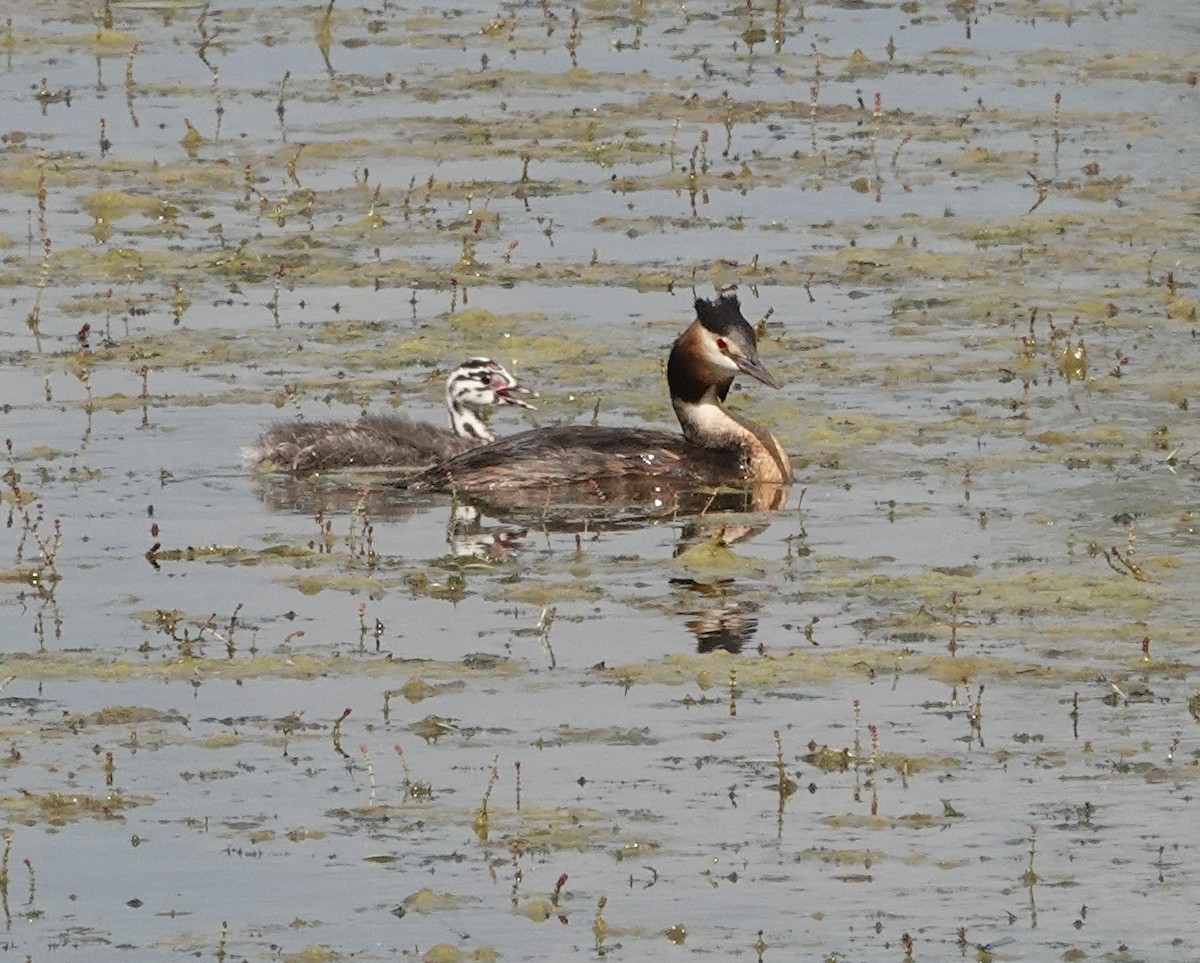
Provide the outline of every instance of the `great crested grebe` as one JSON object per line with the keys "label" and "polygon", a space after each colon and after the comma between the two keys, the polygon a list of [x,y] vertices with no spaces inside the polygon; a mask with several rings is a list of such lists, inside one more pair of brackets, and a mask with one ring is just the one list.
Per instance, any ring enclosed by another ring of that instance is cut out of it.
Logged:
{"label": "great crested grebe", "polygon": [[742,316],[736,295],[724,295],[715,300],[695,300],[696,319],[674,342],[666,368],[671,401],[684,434],[644,429],[569,425],[528,430],[456,456],[397,484],[411,491],[449,491],[484,496],[566,486],[612,492],[617,499],[632,488],[644,495],[648,482],[678,489],[689,486],[758,483],[785,487],[792,479],[790,458],[772,433],[722,408],[723,402],[736,375],[744,373],[774,388],[780,387],[758,359],[756,334]]}
{"label": "great crested grebe", "polygon": [[283,422],[270,426],[242,455],[247,467],[265,466],[297,473],[321,472],[356,467],[397,467],[422,468],[447,459],[485,443],[497,440],[497,435],[481,417],[481,408],[498,405],[512,405],[530,409],[535,408],[513,393],[533,394],[499,363],[485,358],[472,358],[453,369],[446,380],[446,399],[450,423],[450,429],[398,415],[364,415],[356,421],[305,421]]}

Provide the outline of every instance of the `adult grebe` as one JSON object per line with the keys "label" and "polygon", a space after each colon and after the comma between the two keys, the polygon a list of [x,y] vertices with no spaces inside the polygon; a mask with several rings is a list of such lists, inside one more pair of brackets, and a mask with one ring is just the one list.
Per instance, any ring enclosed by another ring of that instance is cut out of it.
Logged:
{"label": "adult grebe", "polygon": [[299,473],[309,473],[368,466],[422,468],[449,458],[498,437],[482,418],[479,410],[490,405],[513,405],[533,410],[533,406],[514,396],[514,392],[533,394],[500,364],[487,358],[473,358],[457,366],[446,379],[446,399],[451,429],[397,415],[364,415],[356,421],[280,422],[268,428],[242,455],[247,467],[263,466]]}
{"label": "adult grebe", "polygon": [[742,316],[736,295],[724,295],[715,300],[695,300],[696,320],[676,339],[667,362],[667,377],[671,400],[684,435],[645,429],[567,425],[526,431],[464,453],[397,484],[412,491],[454,491],[468,496],[551,490],[564,486],[596,490],[618,500],[634,489],[641,498],[658,483],[673,489],[707,485],[759,483],[785,487],[793,477],[789,455],[771,433],[721,406],[736,375],[742,372],[774,388],[780,387],[758,359],[756,334]]}

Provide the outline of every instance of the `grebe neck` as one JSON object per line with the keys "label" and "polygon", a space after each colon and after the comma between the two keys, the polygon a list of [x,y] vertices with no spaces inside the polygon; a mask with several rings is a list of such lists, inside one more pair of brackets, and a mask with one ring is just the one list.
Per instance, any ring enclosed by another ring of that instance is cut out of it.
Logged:
{"label": "grebe neck", "polygon": [[705,333],[699,322],[694,322],[677,339],[673,345],[667,362],[667,379],[672,404],[684,435],[692,443],[712,449],[732,447],[741,443],[745,432],[738,420],[722,407],[734,379],[732,373],[715,370],[706,362],[704,348]]}
{"label": "grebe neck", "polygon": [[[778,386],[758,361],[752,330],[736,313],[741,325],[714,331],[714,320],[705,313],[676,339],[668,359],[667,376],[672,405],[685,437],[689,442],[707,449],[737,451],[747,476],[761,481],[788,482],[793,474],[790,458],[771,432],[725,409],[723,405],[738,370],[774,387]],[[744,339],[747,354],[735,356],[733,365],[724,360],[734,356],[729,343],[737,335]],[[737,310],[737,300],[722,298],[718,308]],[[697,302],[697,307],[713,308],[705,302]],[[738,330],[743,325],[747,334]]]}
{"label": "grebe neck", "polygon": [[497,440],[498,436],[474,409],[460,402],[447,388],[447,403],[451,429],[457,436],[467,439],[477,439],[483,442],[492,442]]}
{"label": "grebe neck", "polygon": [[727,448],[740,444],[744,436],[744,427],[739,420],[722,406],[720,388],[713,386],[707,389],[698,397],[681,396],[672,392],[672,405],[684,435],[690,442],[708,448]]}
{"label": "grebe neck", "polygon": [[684,435],[692,443],[708,449],[738,451],[743,469],[748,477],[763,481],[783,483],[791,480],[792,468],[790,458],[772,433],[750,421],[726,410],[720,403],[720,389],[713,387],[697,401],[688,401],[678,397],[672,397],[672,403]]}

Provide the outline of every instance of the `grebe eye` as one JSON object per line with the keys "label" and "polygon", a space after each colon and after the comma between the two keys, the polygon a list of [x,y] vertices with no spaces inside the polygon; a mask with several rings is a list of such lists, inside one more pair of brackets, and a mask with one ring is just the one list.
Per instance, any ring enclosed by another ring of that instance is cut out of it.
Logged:
{"label": "grebe eye", "polygon": [[727,354],[728,348],[726,341],[722,338],[716,338],[716,345],[719,351]]}

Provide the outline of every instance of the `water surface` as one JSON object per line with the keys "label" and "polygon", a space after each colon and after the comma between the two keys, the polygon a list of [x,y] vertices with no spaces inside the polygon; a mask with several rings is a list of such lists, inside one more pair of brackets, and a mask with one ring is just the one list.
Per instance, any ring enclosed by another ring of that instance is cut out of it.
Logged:
{"label": "water surface", "polygon": [[[0,254],[7,527],[0,533],[4,846],[0,874],[5,946],[38,959],[658,959],[690,951],[762,959],[1195,959],[1197,734],[1196,343],[1197,16],[1190,5],[620,4],[341,8],[136,2],[54,9],[17,0],[1,37]],[[671,425],[660,362],[698,295],[735,287],[782,391],[741,385],[731,402],[783,438],[799,467],[788,507],[771,515],[683,517],[630,526],[481,521],[507,548],[470,556],[448,541],[449,503],[405,498],[376,474],[301,480],[246,471],[239,452],[269,420],[397,409],[440,420],[443,374],[461,357],[490,353],[542,391],[537,414],[499,412],[501,431],[555,421]]]}

